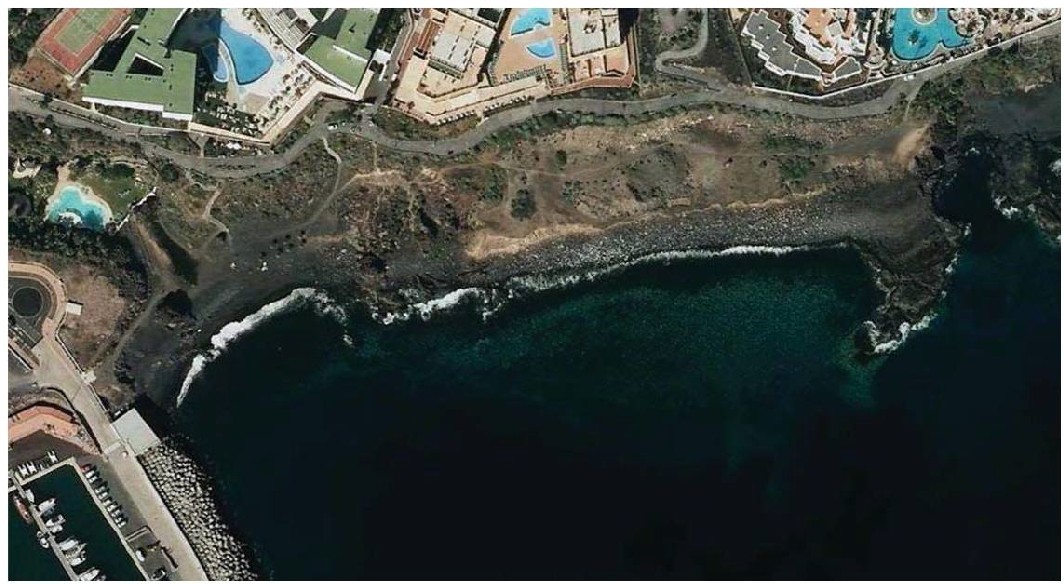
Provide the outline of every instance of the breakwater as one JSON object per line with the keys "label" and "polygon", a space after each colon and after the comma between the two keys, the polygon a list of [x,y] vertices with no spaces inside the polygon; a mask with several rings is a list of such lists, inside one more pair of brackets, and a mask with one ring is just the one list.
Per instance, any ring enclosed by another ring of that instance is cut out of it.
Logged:
{"label": "breakwater", "polygon": [[218,507],[209,475],[203,468],[171,442],[165,441],[140,456],[140,460],[146,472],[184,533],[211,580],[246,580],[257,579],[257,574],[252,565],[251,556],[247,547],[235,537],[223,519]]}

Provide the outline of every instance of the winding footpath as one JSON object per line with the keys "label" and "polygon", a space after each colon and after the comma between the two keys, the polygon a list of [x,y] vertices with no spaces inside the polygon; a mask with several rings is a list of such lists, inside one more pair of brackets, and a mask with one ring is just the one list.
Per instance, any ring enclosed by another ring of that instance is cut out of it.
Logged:
{"label": "winding footpath", "polygon": [[[446,156],[468,151],[501,130],[552,112],[601,116],[637,116],[716,103],[821,120],[835,120],[884,114],[903,99],[911,100],[925,82],[960,68],[988,53],[989,47],[923,70],[893,82],[881,96],[863,102],[840,106],[827,106],[784,93],[729,85],[708,86],[700,75],[702,89],[645,100],[619,100],[572,98],[534,102],[501,111],[485,119],[476,127],[456,137],[437,140],[406,140],[387,135],[364,114],[360,123],[338,127],[322,122],[309,129],[282,153],[265,155],[218,158],[189,155],[168,149],[148,139],[183,131],[129,123],[71,103],[56,100],[46,103],[42,94],[9,83],[9,111],[24,113],[40,118],[51,116],[55,123],[72,128],[92,129],[140,146],[145,155],[164,159],[174,164],[215,178],[238,179],[279,170],[294,162],[306,149],[332,133],[348,133],[396,151],[441,156]],[[708,20],[703,16],[698,42],[690,49],[663,52],[653,65],[659,72],[691,79],[693,73],[665,62],[696,54],[704,47],[708,33]],[[996,45],[1003,49],[1015,44],[1060,35],[1060,20]]]}

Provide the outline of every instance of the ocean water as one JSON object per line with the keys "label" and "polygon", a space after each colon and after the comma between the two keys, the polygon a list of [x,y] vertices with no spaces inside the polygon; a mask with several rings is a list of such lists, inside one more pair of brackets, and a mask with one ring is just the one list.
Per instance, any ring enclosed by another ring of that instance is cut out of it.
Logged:
{"label": "ocean water", "polygon": [[854,357],[854,336],[879,299],[870,275],[852,251],[830,250],[772,256],[736,256],[633,267],[602,279],[517,300],[485,322],[470,306],[415,322],[380,326],[355,310],[345,325],[308,308],[275,317],[230,345],[193,383],[176,421],[217,476],[233,523],[253,545],[266,571],[275,578],[1036,578],[1059,578],[1060,456],[1060,249],[1023,223],[999,221],[973,233],[955,268],[953,284],[932,325],[886,357],[863,363]]}

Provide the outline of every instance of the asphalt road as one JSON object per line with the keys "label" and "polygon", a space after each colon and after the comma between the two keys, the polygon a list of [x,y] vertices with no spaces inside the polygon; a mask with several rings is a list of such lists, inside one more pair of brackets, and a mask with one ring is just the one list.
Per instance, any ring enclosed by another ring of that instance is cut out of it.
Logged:
{"label": "asphalt road", "polygon": [[[718,103],[821,120],[835,120],[883,114],[903,99],[912,99],[925,82],[959,68],[987,54],[987,48],[977,52],[920,71],[903,80],[893,81],[884,94],[864,102],[842,106],[828,106],[795,99],[781,94],[734,86],[711,87],[645,100],[617,100],[574,98],[534,102],[495,113],[461,136],[438,140],[405,140],[388,136],[365,115],[358,125],[340,127],[332,131],[322,122],[308,130],[283,153],[258,156],[243,156],[223,158],[193,156],[169,150],[144,138],[172,133],[179,130],[151,128],[118,120],[70,103],[54,101],[45,106],[41,94],[9,84],[9,110],[41,117],[52,115],[56,123],[69,127],[94,129],[129,142],[140,144],[145,154],[168,160],[174,164],[217,178],[236,179],[279,170],[295,161],[307,148],[332,132],[350,133],[396,151],[442,156],[468,151],[498,131],[537,116],[553,112],[607,116],[650,114],[671,109]],[[1009,40],[999,46],[1005,48],[1015,43],[1060,35],[1060,25],[1058,21],[1040,29]],[[663,73],[674,74],[676,68],[664,64],[665,59],[659,59],[655,64]],[[699,42],[692,48],[672,53],[672,57],[693,52],[705,41],[700,30]]]}

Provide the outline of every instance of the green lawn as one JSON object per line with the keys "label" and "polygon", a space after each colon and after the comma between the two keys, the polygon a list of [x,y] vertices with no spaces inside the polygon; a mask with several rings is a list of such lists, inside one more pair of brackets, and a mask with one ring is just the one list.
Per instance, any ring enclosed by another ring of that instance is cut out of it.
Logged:
{"label": "green lawn", "polygon": [[115,221],[120,222],[126,215],[130,206],[138,201],[146,195],[150,189],[148,185],[136,181],[133,176],[125,177],[110,176],[106,177],[95,170],[91,170],[87,173],[71,177],[72,181],[77,182],[89,187],[110,206]]}

